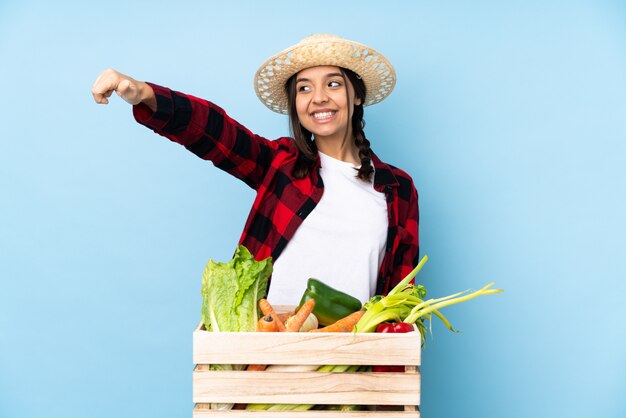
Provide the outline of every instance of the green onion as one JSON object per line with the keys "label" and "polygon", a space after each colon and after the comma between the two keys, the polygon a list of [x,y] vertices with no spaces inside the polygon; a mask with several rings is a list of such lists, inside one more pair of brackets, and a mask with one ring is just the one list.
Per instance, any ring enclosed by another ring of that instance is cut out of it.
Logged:
{"label": "green onion", "polygon": [[441,308],[466,301],[481,296],[503,292],[499,289],[488,289],[494,284],[491,283],[479,290],[468,294],[469,290],[440,298],[435,299],[423,300],[426,295],[426,289],[421,285],[414,286],[410,282],[422,268],[428,259],[425,255],[415,268],[404,278],[385,296],[375,296],[363,306],[366,312],[355,326],[355,332],[373,332],[380,323],[387,322],[403,322],[415,324],[422,336],[422,341],[426,340],[426,326],[423,321],[429,321],[429,327],[432,334],[432,314],[440,319],[449,330],[456,332],[445,316],[439,312]]}

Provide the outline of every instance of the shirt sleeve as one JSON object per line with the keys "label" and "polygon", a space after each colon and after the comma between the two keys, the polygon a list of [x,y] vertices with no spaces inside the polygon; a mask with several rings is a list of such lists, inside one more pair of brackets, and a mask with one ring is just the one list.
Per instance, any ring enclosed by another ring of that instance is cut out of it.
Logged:
{"label": "shirt sleeve", "polygon": [[[397,267],[393,270],[389,291],[416,267],[419,261],[419,218],[418,195],[415,188],[412,183],[408,201],[406,203],[404,214],[404,218],[400,223],[398,227],[399,243],[395,256],[394,265]],[[414,279],[410,282],[414,283]]]}
{"label": "shirt sleeve", "polygon": [[258,189],[270,165],[277,146],[277,141],[272,141],[252,133],[246,128],[228,116],[224,110],[209,101],[168,89],[148,82],[153,89],[156,96],[157,108],[154,112],[144,104],[133,106],[133,114],[137,122],[151,129],[155,132],[181,145],[202,159],[209,160],[217,167],[240,179],[254,189]]}

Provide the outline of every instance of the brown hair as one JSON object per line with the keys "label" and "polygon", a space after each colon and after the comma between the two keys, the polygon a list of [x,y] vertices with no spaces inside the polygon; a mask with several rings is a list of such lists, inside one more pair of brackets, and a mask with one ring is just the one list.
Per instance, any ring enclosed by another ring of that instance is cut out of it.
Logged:
{"label": "brown hair", "polygon": [[[313,139],[312,133],[302,126],[297,115],[296,104],[296,73],[287,80],[285,87],[288,99],[288,110],[290,126],[290,131],[300,152],[293,173],[294,177],[300,179],[306,177],[317,158],[317,148]],[[373,172],[370,144],[364,133],[365,122],[363,118],[364,114],[363,104],[366,96],[366,87],[362,79],[351,70],[339,67],[345,83],[350,82],[354,89],[356,98],[360,99],[361,104],[355,105],[351,122],[353,138],[358,149],[361,165],[357,173],[357,177],[365,181],[369,181]],[[348,88],[345,95],[349,95]]]}

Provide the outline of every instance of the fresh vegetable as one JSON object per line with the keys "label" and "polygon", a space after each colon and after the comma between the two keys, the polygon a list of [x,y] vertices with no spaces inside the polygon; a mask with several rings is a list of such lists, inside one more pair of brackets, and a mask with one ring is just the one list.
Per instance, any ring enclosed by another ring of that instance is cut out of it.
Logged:
{"label": "fresh vegetable", "polygon": [[311,330],[317,329],[319,325],[318,321],[316,317],[313,313],[312,314],[311,312],[305,321],[302,325],[299,330],[299,332],[307,332]]}
{"label": "fresh vegetable", "polygon": [[422,341],[425,341],[426,327],[424,323],[425,320],[431,321],[433,315],[440,319],[449,330],[455,331],[448,320],[437,310],[444,307],[466,301],[479,296],[503,292],[499,289],[489,289],[494,283],[490,283],[480,290],[461,296],[468,291],[458,293],[441,298],[425,300],[426,290],[422,285],[415,286],[410,283],[429,258],[425,255],[412,272],[411,272],[385,296],[375,296],[363,306],[366,312],[355,326],[355,332],[373,332],[379,324],[390,321],[415,324],[422,335]]}
{"label": "fresh vegetable", "polygon": [[266,372],[309,372],[316,371],[321,367],[317,365],[282,365],[276,364],[278,365],[271,365],[267,367]]}
{"label": "fresh vegetable", "polygon": [[251,364],[246,367],[246,371],[264,371],[267,369],[267,365],[261,364]]}
{"label": "fresh vegetable", "polygon": [[316,300],[312,298],[306,301],[297,311],[295,314],[288,319],[285,325],[287,332],[298,332],[306,320],[312,312],[316,304]]}
{"label": "fresh vegetable", "polygon": [[[272,314],[269,314],[259,319],[257,326],[257,332],[277,332],[276,322],[273,318]],[[249,364],[246,369],[248,371],[264,371],[267,367],[267,365],[261,364]]]}
{"label": "fresh vegetable", "polygon": [[[251,254],[245,247],[240,245],[237,249],[232,259],[226,263],[216,262],[209,260],[203,273],[201,294],[203,298],[201,314],[203,323],[207,331],[221,332],[255,331],[259,317],[257,306],[259,301],[267,292],[268,279],[272,272],[271,258],[257,262]],[[246,365],[233,365],[211,364],[210,370],[243,370]],[[232,409],[233,403],[221,403],[219,404],[211,404],[211,409]]]}
{"label": "fresh vegetable", "polygon": [[372,367],[372,371],[375,372],[404,372],[406,367],[402,366],[393,365],[387,366],[379,365],[375,365],[373,366]]}
{"label": "fresh vegetable", "polygon": [[331,410],[347,412],[352,411],[362,411],[367,409],[366,406],[362,405],[328,405],[318,409],[327,410]]}
{"label": "fresh vegetable", "polygon": [[346,293],[340,291],[314,278],[310,278],[307,282],[307,287],[301,299],[298,310],[308,299],[315,299],[316,303],[313,312],[322,326],[329,325],[345,317],[354,312],[361,310],[362,304],[358,299]]}
{"label": "fresh vegetable", "polygon": [[221,332],[232,332],[255,331],[259,315],[257,306],[259,300],[266,295],[268,279],[272,272],[271,258],[257,262],[246,248],[240,245],[236,251],[233,259],[226,263],[216,262],[209,260],[202,277],[202,288],[201,293],[203,297],[202,317],[205,327],[208,331]]}
{"label": "fresh vegetable", "polygon": [[279,318],[272,306],[266,299],[263,298],[259,300],[259,306],[264,315],[272,315],[272,316],[276,322],[277,329],[280,333],[286,331],[285,325],[283,323]]}
{"label": "fresh vegetable", "polygon": [[380,333],[403,333],[415,331],[416,329],[414,325],[410,323],[404,322],[390,323],[386,322],[388,323],[383,323],[378,325],[375,332]]}
{"label": "fresh vegetable", "polygon": [[[412,332],[416,330],[416,327],[412,324],[405,322],[390,323],[386,322],[378,325],[376,329],[376,333],[401,333]],[[376,366],[372,366],[372,371],[377,372],[405,372],[405,366],[378,366],[374,365]]]}
{"label": "fresh vegetable", "polygon": [[260,319],[259,320],[257,324],[257,332],[276,332],[277,330],[277,321],[274,320],[272,314],[268,314]]}
{"label": "fresh vegetable", "polygon": [[325,327],[309,331],[310,332],[351,332],[354,328],[357,323],[365,313],[365,311],[360,310],[340,319],[334,323]]}
{"label": "fresh vegetable", "polygon": [[[411,273],[410,273],[385,296],[379,295],[374,297],[363,306],[352,310],[352,314],[359,315],[353,332],[372,332],[377,329],[381,332],[409,332],[414,330],[414,324],[420,332],[424,341],[426,329],[424,323],[425,319],[431,322],[432,315],[437,316],[450,330],[454,331],[448,320],[437,310],[443,307],[462,302],[479,296],[503,292],[499,289],[490,289],[492,282],[478,291],[467,294],[463,292],[441,298],[425,300],[426,290],[421,284],[416,286],[410,283],[428,259],[426,255]],[[280,404],[249,404],[246,409],[253,410],[310,410],[315,405],[305,404],[300,405]],[[329,372],[362,371],[364,366],[329,366],[317,367],[318,371]],[[329,287],[316,280],[319,289],[307,289],[301,301],[301,305],[309,298],[315,298],[314,290],[323,293],[324,287]],[[340,327],[337,323],[349,315],[348,314],[334,321],[325,321],[320,323],[328,326],[317,331]],[[315,308],[319,311],[324,311],[320,305],[324,299],[318,295]],[[303,366],[282,366],[297,371]],[[308,370],[313,366],[304,366]],[[309,285],[314,279],[309,279]],[[329,308],[326,303],[323,308]],[[392,321],[396,324],[386,324]]]}

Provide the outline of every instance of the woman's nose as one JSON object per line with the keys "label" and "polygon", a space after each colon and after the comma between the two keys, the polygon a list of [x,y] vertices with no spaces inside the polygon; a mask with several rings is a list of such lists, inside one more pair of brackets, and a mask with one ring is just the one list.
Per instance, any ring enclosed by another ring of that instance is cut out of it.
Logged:
{"label": "woman's nose", "polygon": [[316,103],[324,103],[328,101],[328,96],[324,90],[319,88],[315,90],[313,100]]}

